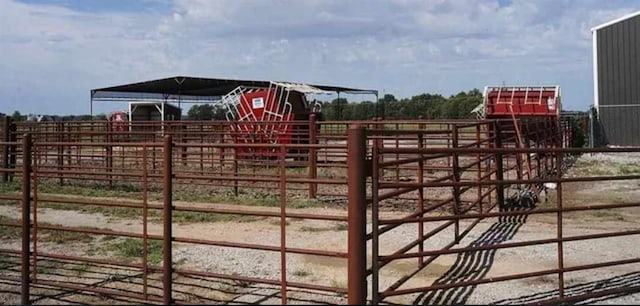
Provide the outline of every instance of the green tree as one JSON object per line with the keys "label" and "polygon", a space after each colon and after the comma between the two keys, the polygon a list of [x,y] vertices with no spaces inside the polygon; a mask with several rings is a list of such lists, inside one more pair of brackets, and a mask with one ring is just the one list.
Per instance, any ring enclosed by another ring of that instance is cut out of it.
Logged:
{"label": "green tree", "polygon": [[214,107],[210,104],[202,104],[200,105],[194,105],[189,109],[187,114],[190,120],[211,120],[213,119],[216,112],[214,111]]}
{"label": "green tree", "polygon": [[13,121],[22,121],[23,119],[23,117],[20,112],[16,110],[17,111],[14,111],[11,117]]}

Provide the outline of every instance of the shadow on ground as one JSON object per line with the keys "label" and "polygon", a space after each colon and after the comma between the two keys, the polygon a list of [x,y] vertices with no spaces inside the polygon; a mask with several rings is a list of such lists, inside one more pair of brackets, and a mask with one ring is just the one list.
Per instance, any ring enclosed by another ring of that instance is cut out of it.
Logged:
{"label": "shadow on ground", "polygon": [[[434,282],[434,285],[445,284],[452,284],[469,281],[478,280],[484,278],[491,268],[494,261],[497,250],[494,249],[490,250],[483,250],[460,253],[450,269]],[[489,246],[505,242],[513,238],[517,232],[526,221],[528,216],[526,215],[521,215],[501,218],[475,240],[468,245],[470,247]],[[418,296],[414,302],[414,305],[457,304],[466,304],[470,295],[471,295],[477,286],[465,286],[448,289],[435,290],[423,293]]]}

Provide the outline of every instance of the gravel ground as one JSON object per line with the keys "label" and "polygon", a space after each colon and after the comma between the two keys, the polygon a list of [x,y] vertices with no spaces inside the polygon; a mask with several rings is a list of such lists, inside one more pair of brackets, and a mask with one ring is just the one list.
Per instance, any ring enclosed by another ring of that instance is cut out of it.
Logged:
{"label": "gravel ground", "polygon": [[[447,284],[557,268],[558,259],[557,244],[545,244],[535,246],[471,252],[441,256],[398,289],[417,288],[437,284]],[[558,296],[558,274],[550,274],[531,278],[388,297],[385,302],[403,304],[511,304],[534,303]],[[276,280],[280,279],[281,253],[177,243],[172,254],[178,268]],[[280,303],[279,288],[249,282],[225,281],[189,276],[178,276],[175,281],[175,297],[188,302],[214,304]],[[556,215],[532,215],[525,219],[483,220],[455,247],[547,239],[557,237]],[[280,229],[276,219],[260,219],[252,222],[226,222],[174,224],[174,235],[182,237],[260,244],[279,247]],[[564,242],[564,267],[640,257],[640,249],[636,245],[636,235],[587,241]],[[564,274],[565,292],[567,296],[607,289],[640,285],[640,264],[630,264],[568,273]],[[346,259],[306,255],[287,254],[287,281],[339,287],[346,286]],[[287,247],[346,252],[347,234],[345,229],[332,222],[290,219],[287,228]],[[639,229],[640,209],[634,208],[603,213],[589,212],[563,216],[563,234],[567,236]],[[116,279],[116,275],[132,275],[136,273],[96,266],[80,272],[69,265],[56,265],[38,275],[40,279],[75,281],[85,284],[101,284],[105,287],[141,291],[140,277]],[[637,182],[567,184],[563,196],[568,205],[599,203],[613,198],[627,201],[636,198]],[[141,232],[143,227],[136,219],[116,219],[102,215],[41,208],[38,217],[39,221],[72,226],[88,226],[122,231]],[[66,304],[76,302],[90,304],[117,304],[131,302],[115,300],[102,295],[72,294],[60,290],[33,288],[35,304]],[[597,154],[583,156],[568,175],[581,175],[590,171],[619,171],[621,165],[633,163],[640,155],[612,156]],[[107,243],[103,237],[96,237],[91,243],[38,243],[38,250],[43,251],[99,258],[113,258],[113,253],[95,251]],[[384,234],[380,239],[380,254],[389,254],[417,238],[417,224],[406,224]],[[379,290],[384,290],[417,267],[417,259],[397,260],[380,270]],[[304,304],[346,303],[345,297],[340,294],[291,289],[288,294],[291,303]],[[640,293],[586,300],[580,303],[597,304],[640,304]],[[438,250],[451,242],[455,231],[451,226],[425,242],[425,250]],[[0,300],[4,304],[19,304],[19,296],[8,291],[19,292],[19,286],[2,281],[0,285]],[[157,274],[149,274],[150,294],[160,296],[162,287]],[[299,212],[344,215],[344,211],[339,209],[311,208],[295,210]],[[20,217],[16,206],[0,206],[0,215],[12,218]],[[0,240],[3,249],[20,249],[19,241],[5,238]],[[14,267],[4,264],[0,275],[18,275]],[[152,222],[148,232],[160,234],[162,225]],[[397,217],[404,214],[397,211],[385,211],[384,217]],[[442,222],[425,223],[425,232],[439,226]],[[555,204],[554,192],[549,193],[548,207]],[[459,225],[463,231],[471,223],[464,221]],[[278,210],[278,208],[261,208],[265,210]]]}

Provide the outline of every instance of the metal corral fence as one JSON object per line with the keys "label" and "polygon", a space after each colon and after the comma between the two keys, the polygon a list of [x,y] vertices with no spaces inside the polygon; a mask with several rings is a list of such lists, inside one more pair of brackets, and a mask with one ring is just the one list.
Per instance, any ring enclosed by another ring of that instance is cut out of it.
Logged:
{"label": "metal corral fence", "polygon": [[[566,154],[597,151],[559,148],[560,135],[550,122],[530,122],[524,149],[515,139],[508,122],[490,121],[420,122],[405,123],[377,121],[355,123],[339,122],[314,123],[303,144],[262,144],[238,143],[228,126],[220,123],[192,123],[173,131],[170,124],[156,125],[153,131],[121,133],[105,130],[104,123],[70,123],[56,130],[49,127],[63,123],[26,124],[7,129],[13,141],[2,141],[4,185],[11,186],[0,197],[5,205],[20,206],[18,218],[0,220],[0,228],[12,229],[22,243],[1,247],[4,263],[0,279],[20,285],[21,303],[28,304],[33,297],[30,291],[43,288],[60,288],[133,300],[162,303],[194,303],[192,287],[206,288],[208,281],[230,281],[237,286],[250,283],[274,286],[282,303],[295,301],[296,290],[345,294],[348,304],[378,303],[404,295],[473,286],[486,283],[557,274],[559,294],[548,299],[552,303],[639,289],[632,286],[566,296],[564,277],[569,272],[640,262],[638,257],[573,266],[564,265],[563,245],[573,241],[640,234],[638,229],[586,235],[564,235],[563,216],[576,211],[637,207],[638,203],[608,203],[564,208],[562,184],[572,182],[640,179],[640,175],[563,178]],[[559,251],[556,268],[500,276],[454,279],[445,283],[406,287],[413,277],[443,255],[464,256],[474,252],[552,244]],[[210,246],[277,254],[279,265],[266,268],[277,271],[276,277],[262,277],[203,266],[177,265],[171,248],[179,244]],[[465,247],[456,247],[478,223],[492,219],[519,218],[547,213],[556,216],[557,236],[547,239],[502,243],[499,239]],[[119,260],[100,254],[75,254],[70,250],[42,251],[37,244],[53,232],[89,235],[108,241],[116,236],[141,241],[142,251],[135,262]],[[173,232],[173,223],[194,218],[210,218],[241,222],[243,218],[270,218],[279,226],[276,243],[265,243],[264,233],[252,232],[249,238],[208,237],[188,232]],[[115,209],[128,216],[140,217],[141,224],[135,231],[105,222],[89,227],[38,221],[39,212],[47,208],[68,209],[67,205],[98,212]],[[349,276],[346,284],[292,281],[287,261],[299,254],[346,260],[343,272]],[[288,244],[291,220],[310,220],[347,225],[343,245],[332,249],[315,242],[304,246]],[[556,207],[525,207],[522,195],[537,194],[546,187],[542,183],[556,183]],[[299,213],[291,210],[311,197],[345,209],[344,213]],[[392,262],[412,260],[416,268],[381,287],[379,274]],[[220,201],[219,192],[240,199],[239,204],[256,197],[270,198],[267,207],[206,205]],[[408,226],[412,227],[416,237],[392,251],[381,251],[381,245],[397,245],[397,241],[388,241],[390,232]],[[85,275],[42,270],[53,262],[63,267],[80,264],[102,267],[103,271]],[[128,198],[95,196],[81,187],[126,190]],[[453,233],[445,245],[429,244],[431,238],[444,233]],[[390,217],[380,213],[386,207],[408,214]],[[197,302],[212,303],[220,301],[204,294],[195,297]],[[605,149],[601,152],[640,152],[640,149]],[[49,190],[57,189],[73,196],[62,196]],[[212,196],[192,198],[193,192]],[[162,222],[154,227],[150,220]]]}
{"label": "metal corral fence", "polygon": [[[577,213],[632,209],[637,213],[640,203],[632,200],[596,201],[564,206],[563,186],[573,183],[622,181],[637,182],[640,177],[640,169],[625,170],[622,174],[566,177],[568,157],[588,153],[640,153],[640,148],[610,148],[592,149],[562,148],[544,144],[558,136],[545,137],[536,146],[527,148],[505,148],[501,146],[505,135],[493,132],[486,145],[483,140],[459,146],[454,135],[452,147],[443,148],[423,146],[418,140],[418,147],[402,148],[389,147],[378,141],[373,147],[372,162],[366,162],[365,153],[354,154],[353,159],[364,161],[353,167],[361,175],[366,173],[371,175],[373,184],[366,188],[361,182],[349,202],[351,212],[359,212],[363,219],[365,203],[371,202],[372,231],[357,233],[371,240],[371,265],[366,265],[362,253],[359,270],[350,280],[350,303],[363,303],[368,300],[373,304],[394,302],[393,298],[414,294],[413,303],[437,304],[442,303],[452,304],[465,303],[473,288],[479,285],[556,275],[557,287],[546,295],[530,295],[531,299],[513,299],[512,302],[525,302],[541,304],[555,304],[640,291],[640,285],[636,282],[621,284],[606,279],[586,288],[576,289],[574,274],[596,269],[619,266],[627,272],[637,271],[638,267],[630,264],[640,263],[640,254],[625,258],[598,256],[598,244],[610,238],[633,239],[640,233],[637,223],[596,233],[582,234],[580,228],[571,228],[575,223],[565,226],[566,219]],[[539,270],[524,264],[514,263],[514,273],[487,276],[497,250],[526,249],[532,247],[542,249],[544,253],[556,251],[555,265]],[[557,228],[555,237],[508,242],[529,216],[553,216],[549,225]],[[419,139],[430,133],[426,131],[398,131],[368,130],[357,126],[351,131],[353,149],[358,152],[366,150],[364,144],[369,139],[375,139],[380,135],[399,135]],[[382,217],[379,212],[386,202],[399,195],[417,191],[420,196],[413,203],[413,211],[403,216]],[[456,255],[456,262],[433,283],[409,282],[441,256]],[[508,178],[504,166],[506,157],[514,155],[532,159],[536,167],[524,177],[520,175]],[[418,164],[416,180],[390,182],[381,175],[386,168],[399,164]],[[411,262],[414,268],[395,280],[381,285],[380,276],[386,266],[398,261]],[[428,177],[425,162],[445,158],[452,159],[452,173]],[[549,183],[555,184],[555,203],[533,207],[537,196],[543,190],[547,195]],[[388,236],[394,229],[414,227],[414,237],[402,244]],[[481,221],[492,223],[494,224],[465,247],[459,245]],[[581,242],[587,244],[586,257],[579,259],[566,254],[564,248]],[[451,191],[450,197],[439,202],[427,201],[424,195],[443,188]],[[489,160],[496,165],[467,174],[468,170],[478,167],[483,168],[482,162]],[[437,243],[432,239],[438,235],[451,235],[447,243]],[[372,189],[372,198],[365,197],[366,189]],[[360,247],[365,250],[365,241],[358,240]],[[394,156],[394,161],[385,161],[385,156]],[[397,246],[383,251],[381,246]],[[497,202],[490,199],[494,190]],[[370,284],[368,296],[366,284]],[[357,204],[359,209],[351,208]]]}

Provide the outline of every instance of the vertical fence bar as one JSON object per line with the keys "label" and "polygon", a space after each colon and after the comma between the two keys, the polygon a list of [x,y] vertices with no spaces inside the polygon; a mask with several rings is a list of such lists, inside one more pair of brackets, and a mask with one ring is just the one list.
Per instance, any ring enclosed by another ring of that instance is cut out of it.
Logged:
{"label": "vertical fence bar", "polygon": [[378,305],[379,299],[379,262],[377,259],[379,255],[379,186],[381,170],[379,166],[381,159],[380,151],[383,147],[383,139],[377,136],[373,141],[371,181],[372,181],[371,195],[372,199],[371,209],[372,229],[372,249],[371,251],[372,255],[371,268],[372,274],[371,291],[372,305]]}
{"label": "vertical fence bar", "polygon": [[[500,211],[504,211],[505,200],[504,195],[504,186],[503,179],[504,181],[503,153],[495,153],[496,173],[497,186],[496,191],[496,200],[498,203]],[[502,148],[502,132],[501,127],[499,122],[494,122],[494,130],[495,144],[495,148]]]}
{"label": "vertical fence bar", "polygon": [[367,295],[366,266],[366,195],[365,162],[366,155],[365,136],[365,130],[359,123],[349,126],[347,151],[348,157],[348,241],[348,304],[353,305],[365,305]]}
{"label": "vertical fence bar", "polygon": [[[559,294],[561,298],[564,297],[564,258],[562,236],[563,238],[563,216],[562,212],[563,208],[562,189],[562,183],[558,180],[557,187],[557,206],[558,210],[557,217],[557,233],[558,243],[557,247],[558,251],[558,265],[559,271],[558,275],[559,283]],[[557,175],[558,179],[562,178],[563,173],[561,169],[563,161],[563,152],[558,152],[556,156],[556,163],[558,168]]]}
{"label": "vertical fence bar", "polygon": [[[3,132],[2,141],[6,143],[2,146],[2,169],[7,170],[9,166],[9,144],[7,144],[10,140],[10,130],[11,120],[9,116],[5,116],[3,119],[2,134]],[[9,177],[9,172],[3,172],[2,177],[2,182],[7,182]]]}
{"label": "vertical fence bar", "polygon": [[280,178],[279,184],[280,202],[280,249],[281,271],[281,301],[283,305],[287,304],[287,285],[286,268],[287,264],[286,257],[286,206],[287,202],[286,187],[286,155],[287,149],[283,146],[281,146],[279,152],[279,164],[278,162]]}
{"label": "vertical fence bar", "polygon": [[[113,172],[113,147],[111,143],[112,143],[113,139],[112,134],[113,126],[111,121],[107,121],[107,127],[105,133],[105,141],[110,144],[105,147],[106,151],[106,167],[107,167],[106,171],[110,173]],[[109,188],[113,188],[113,177],[111,174],[108,176],[109,180]]]}
{"label": "vertical fence bar", "polygon": [[179,123],[178,128],[180,132],[180,143],[184,144],[181,149],[182,155],[181,153],[182,163],[184,167],[188,166],[187,157],[188,157],[187,146],[183,146],[187,143],[188,139],[187,131],[186,127],[183,123]]}
{"label": "vertical fence bar", "polygon": [[[418,239],[420,239],[420,243],[418,247],[419,252],[424,252],[424,222],[422,218],[424,215],[424,188],[421,186],[424,182],[424,155],[422,151],[419,154],[418,168],[417,175],[417,181],[420,186],[418,190],[418,209],[420,214],[421,220],[418,223]],[[422,150],[424,147],[424,142],[423,135],[421,132],[418,136],[418,149]],[[424,261],[424,257],[418,257],[418,266],[422,268]],[[421,131],[423,130],[421,127]]]}
{"label": "vertical fence bar", "polygon": [[[461,179],[459,163],[459,153],[454,151],[452,159],[452,167],[453,179],[455,183],[459,183]],[[454,215],[458,215],[460,211],[461,203],[460,190],[460,186],[456,185],[452,187],[453,193],[454,202],[453,211]],[[452,134],[451,144],[453,149],[458,148],[458,139],[459,135],[458,130],[458,126],[454,124],[452,127]],[[459,243],[460,237],[460,219],[455,218],[454,231],[455,239],[456,243]]]}
{"label": "vertical fence bar", "polygon": [[30,291],[30,258],[31,252],[30,248],[31,228],[31,172],[31,155],[32,143],[30,134],[24,134],[22,141],[22,151],[23,155],[22,168],[22,243],[21,266],[21,304],[25,305],[29,304]]}
{"label": "vertical fence bar", "polygon": [[[234,181],[233,186],[234,196],[238,197],[238,183],[239,185],[238,178],[238,160],[239,156],[238,152],[238,148],[236,145],[233,149],[233,169]],[[237,132],[239,128],[238,124],[234,123],[235,128],[233,130],[233,139],[235,144],[238,144],[238,137]]]}
{"label": "vertical fence bar", "polygon": [[143,147],[143,166],[142,189],[142,193],[143,201],[142,205],[143,223],[143,294],[145,298],[148,298],[148,288],[147,284],[148,272],[148,150],[145,144]]}
{"label": "vertical fence bar", "polygon": [[[59,178],[59,185],[62,186],[64,185],[64,177],[62,173],[64,162],[64,147],[60,144],[56,146],[57,152],[56,160],[57,162],[57,169],[60,174],[57,175],[61,176]],[[61,143],[64,139],[64,124],[62,121],[58,126],[58,130],[57,141]]]}
{"label": "vertical fence bar", "polygon": [[40,151],[36,145],[32,149],[34,157],[32,169],[33,181],[32,185],[33,189],[33,197],[32,201],[33,207],[33,231],[32,235],[33,247],[33,265],[32,278],[33,282],[37,282],[37,273],[38,253],[37,249],[38,235],[38,216],[37,212],[38,208],[38,166],[40,159]]}
{"label": "vertical fence bar", "polygon": [[[478,182],[477,192],[478,204],[478,208],[480,213],[482,213],[483,202],[482,189],[483,191],[482,176],[483,176],[482,169],[482,154],[477,152],[476,157],[477,166],[476,168],[477,174],[476,178]],[[481,136],[481,128],[480,124],[476,124],[476,138],[477,148],[480,149],[482,141]]]}
{"label": "vertical fence bar", "polygon": [[[10,145],[9,159],[8,168],[15,169],[16,165],[17,155],[17,126],[15,123],[9,125],[9,140],[14,143]],[[11,172],[10,171],[9,181],[13,181],[15,174],[15,170]]]}
{"label": "vertical fence bar", "polygon": [[[309,179],[314,181],[317,177],[317,157],[316,148],[310,146],[309,151],[308,162],[309,160]],[[309,144],[313,146],[317,141],[317,132],[316,115],[312,113],[309,117]],[[317,183],[311,182],[309,184],[309,198],[316,198],[317,192]]]}
{"label": "vertical fence bar", "polygon": [[[400,182],[400,164],[396,165],[395,173],[396,175],[395,181],[396,183]],[[399,148],[399,138],[402,136],[398,135],[395,138],[395,146],[396,152]],[[395,125],[395,129],[397,132],[400,128],[399,124],[397,122]],[[398,153],[396,153],[395,157],[396,159],[394,160],[400,160],[400,154]],[[400,190],[400,188],[397,189]]]}
{"label": "vertical fence bar", "polygon": [[[205,156],[204,151],[204,147],[202,146],[200,146],[199,151],[200,149],[200,171],[201,175],[204,175],[204,160]],[[200,145],[204,144],[204,137],[203,124],[201,124],[199,125],[200,131]]]}
{"label": "vertical fence bar", "polygon": [[172,138],[169,134],[164,137],[163,149],[164,147],[164,156],[163,195],[164,200],[163,211],[163,292],[163,301],[166,306],[172,304],[172,276],[173,272],[172,267],[172,193],[172,178],[173,168],[172,170],[173,147]]}

